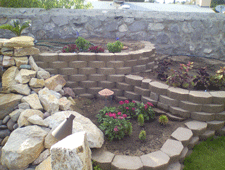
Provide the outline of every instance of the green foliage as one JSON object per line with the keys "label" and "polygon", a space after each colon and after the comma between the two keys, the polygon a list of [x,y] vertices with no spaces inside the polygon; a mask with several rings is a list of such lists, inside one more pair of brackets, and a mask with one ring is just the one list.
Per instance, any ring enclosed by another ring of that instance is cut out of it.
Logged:
{"label": "green foliage", "polygon": [[221,90],[224,90],[225,88],[225,67],[222,67],[218,70],[217,70],[215,75],[211,77],[211,78],[210,80],[214,87],[216,87]]}
{"label": "green foliage", "polygon": [[26,28],[30,27],[30,21],[26,21],[20,25],[20,24],[19,20],[15,20],[11,21],[14,23],[12,25],[8,24],[1,25],[0,28],[1,29],[5,29],[13,32],[16,36],[20,36],[23,30]]}
{"label": "green foliage", "polygon": [[92,161],[93,170],[102,170],[99,166],[96,161]]}
{"label": "green foliage", "polygon": [[109,43],[108,42],[107,47],[109,51],[110,52],[114,53],[117,52],[121,52],[121,51],[123,47],[123,43],[119,42],[121,41],[117,41],[114,43]]}
{"label": "green foliage", "polygon": [[71,9],[73,5],[74,7],[74,9],[88,9],[93,7],[89,1],[85,6],[84,4],[84,0],[0,0],[0,6],[3,7],[21,8],[42,8],[46,9],[57,8],[66,8]]}
{"label": "green foliage", "polygon": [[161,115],[159,118],[159,123],[163,125],[166,125],[168,122],[168,117],[165,115]]}
{"label": "green foliage", "polygon": [[120,101],[119,104],[120,104],[118,108],[120,112],[121,110],[122,114],[126,114],[133,118],[133,117],[137,116],[135,114],[135,110],[136,104],[133,100],[133,102],[130,102],[127,100],[123,101]]}
{"label": "green foliage", "polygon": [[136,115],[136,116],[140,116],[138,115],[142,114],[144,118],[144,120],[150,120],[150,118],[153,119],[155,118],[155,115],[153,109],[152,110],[153,104],[149,102],[146,103],[148,104],[144,104],[143,102],[141,103],[137,103],[136,110],[135,109]]}
{"label": "green foliage", "polygon": [[75,42],[75,43],[81,52],[82,51],[87,51],[89,49],[90,43],[90,42],[81,37],[78,37]]}
{"label": "green foliage", "polygon": [[146,132],[147,131],[143,130],[139,133],[139,139],[142,141],[146,140]]}
{"label": "green foliage", "polygon": [[225,160],[224,162],[225,156],[225,137],[223,136],[216,139],[212,138],[214,137],[209,138],[205,141],[201,142],[200,144],[195,146],[193,150],[192,154],[185,158],[184,163],[184,170],[224,170],[225,168]]}
{"label": "green foliage", "polygon": [[103,118],[107,117],[106,116],[106,113],[115,113],[116,111],[116,107],[105,107],[99,111],[99,115],[98,113],[96,117],[98,118],[98,123],[102,123],[103,122]]}
{"label": "green foliage", "polygon": [[144,126],[144,118],[143,114],[139,114],[138,117],[138,122],[139,126]]}
{"label": "green foliage", "polygon": [[193,62],[188,62],[188,64],[187,65],[183,64],[180,64],[180,66],[179,70],[172,70],[172,75],[168,77],[166,83],[169,85],[171,85],[175,87],[188,88],[192,87],[193,85],[194,87],[193,76],[189,75],[189,69],[190,71],[193,67]]}

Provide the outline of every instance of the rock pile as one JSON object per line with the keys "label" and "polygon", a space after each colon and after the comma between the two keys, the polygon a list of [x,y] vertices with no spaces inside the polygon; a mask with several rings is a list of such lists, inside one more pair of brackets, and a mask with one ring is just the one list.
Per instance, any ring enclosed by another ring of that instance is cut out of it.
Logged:
{"label": "rock pile", "polygon": [[2,90],[0,96],[0,126],[1,162],[0,169],[8,168],[9,169],[24,169],[30,166],[37,166],[36,169],[38,169],[37,165],[49,157],[50,153],[50,147],[58,141],[50,133],[66,118],[73,113],[76,117],[73,122],[73,133],[76,132],[85,131],[87,136],[89,147],[94,148],[100,148],[104,141],[103,133],[88,119],[78,113],[70,110],[71,105],[75,101],[71,98],[76,96],[71,89],[63,86],[67,85],[65,79],[60,75],[56,75],[50,76],[49,72],[37,66],[32,56],[39,53],[38,49],[34,47],[33,38],[26,36],[16,37],[9,40],[5,39],[1,39],[0,41],[2,68],[6,69],[2,75]]}

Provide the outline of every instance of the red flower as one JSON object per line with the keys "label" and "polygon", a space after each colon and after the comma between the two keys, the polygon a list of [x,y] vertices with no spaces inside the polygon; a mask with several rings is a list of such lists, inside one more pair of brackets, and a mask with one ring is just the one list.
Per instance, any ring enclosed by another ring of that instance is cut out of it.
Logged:
{"label": "red flower", "polygon": [[135,103],[137,102],[133,101],[131,102]]}
{"label": "red flower", "polygon": [[127,110],[129,110],[129,107],[126,107]]}
{"label": "red flower", "polygon": [[109,115],[107,112],[105,115]]}
{"label": "red flower", "polygon": [[120,101],[119,104],[122,105],[125,103],[122,101]]}
{"label": "red flower", "polygon": [[119,116],[119,119],[124,119],[124,117],[123,116]]}
{"label": "red flower", "polygon": [[125,114],[123,114],[123,117],[126,118],[128,116]]}
{"label": "red flower", "polygon": [[135,109],[136,108],[132,108],[133,112]]}
{"label": "red flower", "polygon": [[130,102],[127,100],[123,101],[127,104]]}
{"label": "red flower", "polygon": [[148,105],[152,107],[154,106],[152,103],[148,102],[147,103]]}
{"label": "red flower", "polygon": [[121,112],[116,113],[119,115],[121,115]]}
{"label": "red flower", "polygon": [[149,107],[148,106],[146,103],[144,106],[145,110]]}

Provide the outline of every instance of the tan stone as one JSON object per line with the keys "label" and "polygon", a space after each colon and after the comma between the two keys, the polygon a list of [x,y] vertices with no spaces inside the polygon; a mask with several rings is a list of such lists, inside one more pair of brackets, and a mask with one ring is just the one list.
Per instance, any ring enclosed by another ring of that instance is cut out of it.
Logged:
{"label": "tan stone", "polygon": [[48,148],[52,148],[50,147],[59,141],[52,135],[52,131],[54,130],[51,130],[47,135],[45,138],[44,143],[44,147],[50,149]]}
{"label": "tan stone", "polygon": [[11,86],[16,84],[15,78],[16,76],[19,72],[17,68],[18,67],[13,66],[9,68],[3,73],[2,78],[2,88],[3,92],[9,92],[10,90],[10,88]]}
{"label": "tan stone", "polygon": [[27,65],[28,63],[28,57],[14,57],[14,58],[16,65],[18,68],[22,65]]}
{"label": "tan stone", "polygon": [[45,86],[50,90],[58,91],[62,89],[62,86],[63,88],[66,84],[66,82],[62,75],[56,75],[50,78],[45,80]]}
{"label": "tan stone", "polygon": [[34,42],[33,44],[34,38],[27,36],[20,36],[18,37],[14,37],[5,42],[4,42],[3,46],[6,47],[30,47],[34,46]]}
{"label": "tan stone", "polygon": [[48,126],[41,117],[37,115],[32,115],[34,116],[31,116],[27,119],[29,123],[34,124],[32,125],[37,125],[45,127],[49,127]]}
{"label": "tan stone", "polygon": [[15,61],[14,61],[13,57],[9,56],[4,56],[3,58],[2,65],[3,67],[7,67],[14,66],[15,65]]}
{"label": "tan stone", "polygon": [[35,77],[36,75],[36,71],[24,69],[21,69],[20,71],[15,78],[16,82],[21,83],[27,83],[31,80],[30,79]]}
{"label": "tan stone", "polygon": [[9,39],[1,38],[0,39],[0,48],[2,48],[4,43],[9,41]]}
{"label": "tan stone", "polygon": [[45,149],[39,156],[32,164],[33,165],[38,165],[39,164],[49,157],[50,154],[50,150],[49,149]]}
{"label": "tan stone", "polygon": [[44,79],[31,78],[30,82],[29,83],[30,88],[31,87],[38,88],[42,88],[45,84],[45,83]]}
{"label": "tan stone", "polygon": [[25,95],[29,95],[30,93],[30,89],[28,85],[26,84],[15,84],[17,85],[13,85],[10,87],[10,91],[13,92],[14,92]]}
{"label": "tan stone", "polygon": [[13,48],[10,48],[4,47],[2,48],[1,49],[1,54],[7,56],[13,56]]}
{"label": "tan stone", "polygon": [[40,164],[34,169],[36,170],[52,170],[51,165],[51,156],[50,156],[46,159]]}
{"label": "tan stone", "polygon": [[71,105],[71,101],[66,98],[67,97],[63,97],[59,99],[59,109],[63,111],[69,110]]}
{"label": "tan stone", "polygon": [[28,95],[30,96],[23,97],[21,101],[24,102],[28,103],[32,109],[38,110],[42,110],[43,108],[40,102],[38,95],[34,93],[35,94]]}
{"label": "tan stone", "polygon": [[33,57],[31,55],[29,58],[29,65],[30,65],[32,70],[38,71],[39,69],[36,63],[35,62]]}
{"label": "tan stone", "polygon": [[33,47],[25,48],[17,47],[15,48],[14,49],[14,56],[18,56],[33,55],[41,53],[39,52],[41,51],[37,48]]}

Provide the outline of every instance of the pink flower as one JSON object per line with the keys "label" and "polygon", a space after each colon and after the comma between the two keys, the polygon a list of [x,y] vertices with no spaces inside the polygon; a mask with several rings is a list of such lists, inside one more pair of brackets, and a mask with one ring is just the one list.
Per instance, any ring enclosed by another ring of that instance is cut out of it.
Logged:
{"label": "pink flower", "polygon": [[109,115],[111,117],[113,117],[113,113],[110,112]]}
{"label": "pink flower", "polygon": [[105,115],[109,115],[107,112]]}
{"label": "pink flower", "polygon": [[132,108],[133,112],[135,109],[136,108]]}
{"label": "pink flower", "polygon": [[127,104],[130,102],[127,100],[123,101]]}
{"label": "pink flower", "polygon": [[131,102],[135,103],[137,102],[133,101]]}
{"label": "pink flower", "polygon": [[154,106],[152,103],[148,102],[147,103],[148,105],[152,107]]}
{"label": "pink flower", "polygon": [[115,125],[114,130],[115,132],[119,131],[118,127],[116,126]]}
{"label": "pink flower", "polygon": [[149,107],[148,106],[146,103],[144,106],[145,110]]}
{"label": "pink flower", "polygon": [[130,107],[126,107],[127,111],[129,108]]}
{"label": "pink flower", "polygon": [[126,118],[128,116],[125,114],[123,114],[123,117]]}
{"label": "pink flower", "polygon": [[123,116],[119,116],[119,119],[124,119],[124,117]]}
{"label": "pink flower", "polygon": [[120,101],[119,104],[122,105],[125,103],[122,101]]}
{"label": "pink flower", "polygon": [[112,113],[112,117],[116,119],[117,118],[115,113]]}
{"label": "pink flower", "polygon": [[121,115],[121,112],[118,112],[117,115]]}

